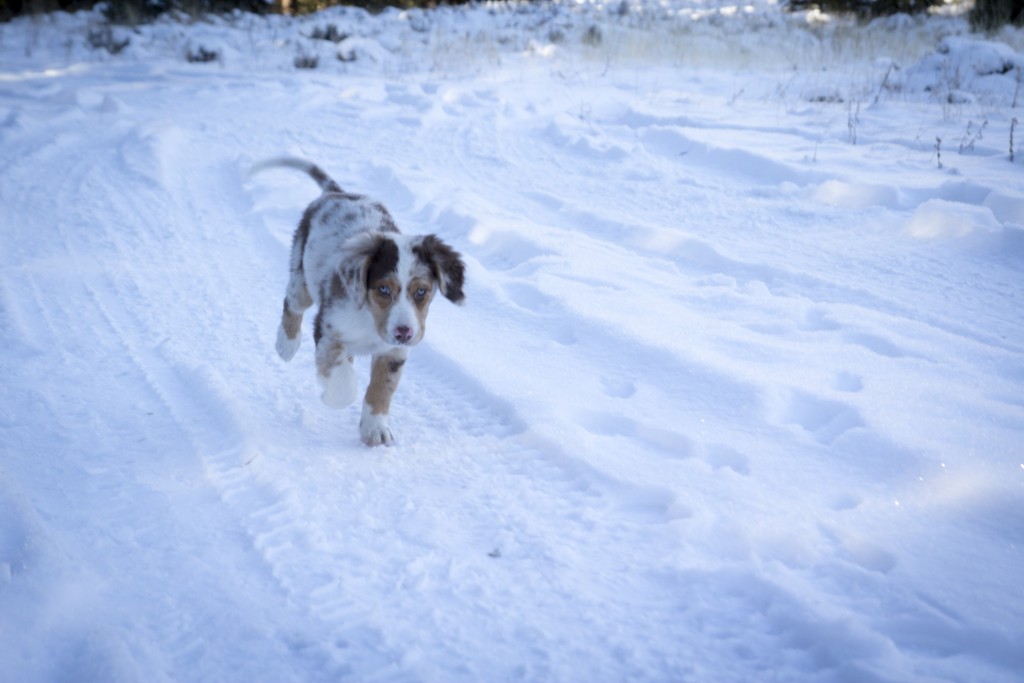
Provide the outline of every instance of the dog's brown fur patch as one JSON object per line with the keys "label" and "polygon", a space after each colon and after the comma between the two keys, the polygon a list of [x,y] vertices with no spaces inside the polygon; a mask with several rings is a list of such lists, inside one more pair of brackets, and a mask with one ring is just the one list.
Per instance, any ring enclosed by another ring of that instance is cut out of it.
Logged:
{"label": "dog's brown fur patch", "polygon": [[303,313],[294,313],[290,310],[289,305],[286,299],[283,306],[282,319],[281,324],[288,339],[294,340],[299,335],[303,318]]}
{"label": "dog's brown fur patch", "polygon": [[371,414],[376,415],[389,413],[391,399],[399,383],[406,358],[390,355],[383,355],[374,357],[371,372],[371,379],[365,395],[365,402],[370,406]]}

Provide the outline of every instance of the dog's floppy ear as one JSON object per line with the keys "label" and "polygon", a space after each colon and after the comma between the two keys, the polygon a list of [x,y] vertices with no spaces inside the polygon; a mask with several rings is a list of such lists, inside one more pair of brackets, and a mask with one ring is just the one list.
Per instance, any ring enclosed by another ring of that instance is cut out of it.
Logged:
{"label": "dog's floppy ear", "polygon": [[398,245],[384,233],[374,232],[360,234],[348,240],[342,248],[342,256],[339,271],[346,285],[353,288],[354,299],[361,303],[365,301],[370,285],[395,270],[398,260]]}
{"label": "dog's floppy ear", "polygon": [[441,294],[454,303],[459,304],[464,302],[465,296],[463,291],[464,281],[465,265],[460,254],[434,235],[426,235],[420,239],[413,249],[414,253],[430,267],[438,281]]}

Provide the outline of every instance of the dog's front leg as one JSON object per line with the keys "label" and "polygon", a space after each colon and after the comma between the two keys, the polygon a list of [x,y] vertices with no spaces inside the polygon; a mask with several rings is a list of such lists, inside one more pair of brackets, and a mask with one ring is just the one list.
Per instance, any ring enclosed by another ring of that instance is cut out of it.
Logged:
{"label": "dog's front leg", "polygon": [[369,446],[390,445],[395,440],[388,425],[388,416],[391,399],[398,385],[407,356],[408,351],[404,348],[396,348],[386,353],[373,356],[370,382],[365,396],[360,424],[361,439]]}
{"label": "dog's front leg", "polygon": [[338,336],[328,332],[316,339],[316,356],[317,374],[322,390],[321,398],[324,403],[333,408],[343,408],[351,404],[356,400],[358,393],[357,381],[353,365],[353,358],[347,353],[343,344]]}

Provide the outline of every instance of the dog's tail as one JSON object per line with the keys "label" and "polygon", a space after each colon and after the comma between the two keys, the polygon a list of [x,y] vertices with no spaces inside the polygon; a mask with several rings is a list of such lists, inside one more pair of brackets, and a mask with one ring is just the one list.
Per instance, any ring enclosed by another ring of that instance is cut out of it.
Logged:
{"label": "dog's tail", "polygon": [[323,192],[343,192],[342,188],[323,170],[314,163],[302,159],[291,157],[280,157],[267,160],[256,164],[250,169],[249,174],[251,176],[269,168],[280,167],[292,168],[307,173],[320,187]]}

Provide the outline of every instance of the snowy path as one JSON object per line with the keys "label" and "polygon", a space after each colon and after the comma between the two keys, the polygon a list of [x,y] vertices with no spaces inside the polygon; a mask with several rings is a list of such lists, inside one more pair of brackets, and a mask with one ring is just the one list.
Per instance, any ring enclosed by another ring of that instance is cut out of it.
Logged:
{"label": "snowy path", "polygon": [[[987,148],[950,158],[939,171],[924,140],[963,129],[936,106],[908,100],[862,112],[856,146],[847,139],[847,109],[779,92],[788,75],[617,69],[585,61],[556,65],[523,58],[481,76],[278,73],[272,78],[182,65],[84,64],[55,78],[31,73],[0,88],[0,340],[0,680],[549,681],[1002,681],[1024,671],[1021,569],[1024,564],[1024,321],[1019,303],[1024,216],[1018,169]],[[392,410],[399,444],[371,451],[358,443],[356,408],[333,413],[316,401],[309,334],[293,363],[281,364],[273,349],[291,230],[316,187],[296,173],[244,174],[251,162],[284,152],[314,158],[348,188],[381,197],[406,231],[435,231],[463,251],[469,264],[466,307],[434,304],[425,342],[414,351]]]}

